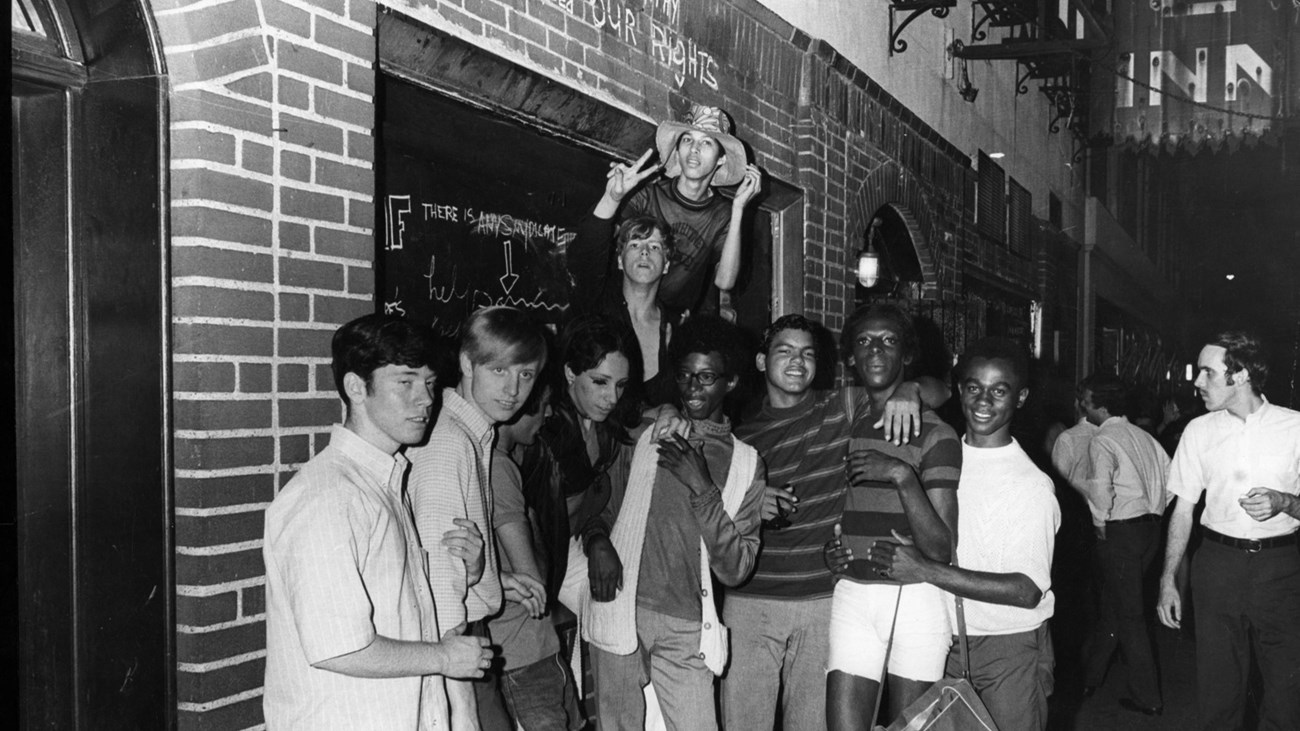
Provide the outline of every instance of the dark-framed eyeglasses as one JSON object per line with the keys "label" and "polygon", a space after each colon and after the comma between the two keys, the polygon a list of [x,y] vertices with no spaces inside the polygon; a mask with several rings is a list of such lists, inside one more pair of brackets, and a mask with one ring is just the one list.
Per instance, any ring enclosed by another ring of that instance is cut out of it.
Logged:
{"label": "dark-framed eyeglasses", "polygon": [[697,381],[701,386],[707,387],[712,386],[720,380],[726,378],[726,374],[721,374],[709,371],[692,372],[684,371],[678,371],[675,375],[675,381],[680,385],[685,385],[689,383],[693,380]]}

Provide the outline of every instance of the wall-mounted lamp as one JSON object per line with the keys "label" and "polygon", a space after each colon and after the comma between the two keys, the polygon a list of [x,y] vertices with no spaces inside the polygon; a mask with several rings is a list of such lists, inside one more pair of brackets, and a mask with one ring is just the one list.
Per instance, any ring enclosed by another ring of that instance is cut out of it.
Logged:
{"label": "wall-mounted lamp", "polygon": [[880,276],[880,257],[874,249],[872,244],[873,240],[880,236],[880,229],[882,222],[879,217],[874,217],[871,222],[866,237],[866,241],[857,258],[856,274],[857,280],[862,287],[869,288],[875,286]]}
{"label": "wall-mounted lamp", "polygon": [[960,60],[961,69],[957,88],[962,98],[968,103],[972,103],[976,100],[979,90],[973,86],[968,73],[968,63],[966,59],[960,57],[960,53],[964,48],[965,44],[959,39],[955,39],[950,45],[948,50],[952,55]]}
{"label": "wall-mounted lamp", "polygon": [[857,262],[857,280],[863,287],[870,288],[876,285],[879,278],[880,259],[868,242],[859,254]]}

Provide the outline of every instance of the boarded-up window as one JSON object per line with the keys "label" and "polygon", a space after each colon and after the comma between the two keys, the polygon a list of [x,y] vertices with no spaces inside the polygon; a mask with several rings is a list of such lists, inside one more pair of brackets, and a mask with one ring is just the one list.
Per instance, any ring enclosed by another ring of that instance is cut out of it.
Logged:
{"label": "boarded-up window", "polygon": [[978,178],[976,220],[977,229],[983,235],[1001,243],[1005,241],[1006,223],[1006,176],[1004,170],[981,150],[978,157]]}

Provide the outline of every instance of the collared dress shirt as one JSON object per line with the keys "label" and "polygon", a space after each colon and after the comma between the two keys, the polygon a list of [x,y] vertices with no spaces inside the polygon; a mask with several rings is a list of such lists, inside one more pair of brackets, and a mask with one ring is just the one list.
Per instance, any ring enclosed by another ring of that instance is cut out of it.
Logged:
{"label": "collared dress shirt", "polygon": [[1096,526],[1108,521],[1131,519],[1148,514],[1162,515],[1167,504],[1166,489],[1170,460],[1158,441],[1147,432],[1132,424],[1123,416],[1112,416],[1102,423],[1089,443],[1086,458],[1076,464],[1070,483],[1081,482],[1087,486],[1086,495]]}
{"label": "collared dress shirt", "polygon": [[329,446],[308,462],[278,494],[266,512],[263,552],[266,568],[267,651],[263,702],[267,728],[318,731],[324,729],[356,730],[445,729],[450,726],[445,688],[442,677],[358,678],[318,668],[315,664],[367,648],[378,636],[407,641],[437,642],[441,636],[427,579],[426,562],[401,485],[406,459],[384,453],[341,425],[333,427]]}
{"label": "collared dress shirt", "polygon": [[[1088,444],[1099,428],[1090,422],[1085,417],[1081,417],[1075,425],[1064,431],[1059,435],[1052,449],[1051,460],[1054,467],[1060,475],[1068,480],[1076,466],[1087,454]],[[1082,484],[1076,485],[1071,480],[1071,486],[1080,492],[1084,492]]]}
{"label": "collared dress shirt", "polygon": [[[462,622],[473,622],[495,614],[502,606],[502,595],[492,522],[491,460],[494,437],[493,424],[482,411],[449,388],[442,391],[442,408],[426,445],[406,450],[412,466],[407,482],[417,528],[430,559],[429,579],[442,626],[452,628]],[[484,538],[485,566],[481,580],[468,587],[466,568],[462,560],[448,552],[441,544],[444,533],[459,528],[452,521],[456,518],[467,518],[475,523]]]}
{"label": "collared dress shirt", "polygon": [[1253,487],[1264,487],[1293,495],[1300,495],[1300,412],[1266,402],[1243,420],[1223,409],[1197,417],[1188,424],[1174,456],[1169,479],[1169,491],[1180,498],[1195,503],[1205,491],[1206,506],[1201,519],[1201,525],[1224,535],[1245,539],[1263,539],[1293,533],[1300,525],[1300,521],[1282,512],[1261,523],[1250,517],[1237,501]]}

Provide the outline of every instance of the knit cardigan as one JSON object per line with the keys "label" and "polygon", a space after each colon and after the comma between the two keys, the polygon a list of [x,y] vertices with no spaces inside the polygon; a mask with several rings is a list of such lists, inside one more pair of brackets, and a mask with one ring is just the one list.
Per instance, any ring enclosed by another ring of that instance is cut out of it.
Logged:
{"label": "knit cardigan", "polygon": [[[612,654],[625,655],[635,652],[638,646],[636,623],[636,602],[640,563],[648,516],[658,465],[658,445],[652,441],[652,430],[647,430],[636,446],[623,504],[609,538],[623,562],[623,587],[609,603],[592,601],[589,591],[583,594],[582,637],[597,647]],[[700,546],[700,585],[703,590],[700,651],[707,667],[716,675],[721,675],[728,660],[727,630],[719,620],[715,603],[706,590],[711,586],[708,551],[701,537]],[[733,436],[734,451],[722,495],[723,507],[728,516],[734,518],[757,467],[758,457],[756,450]]]}

